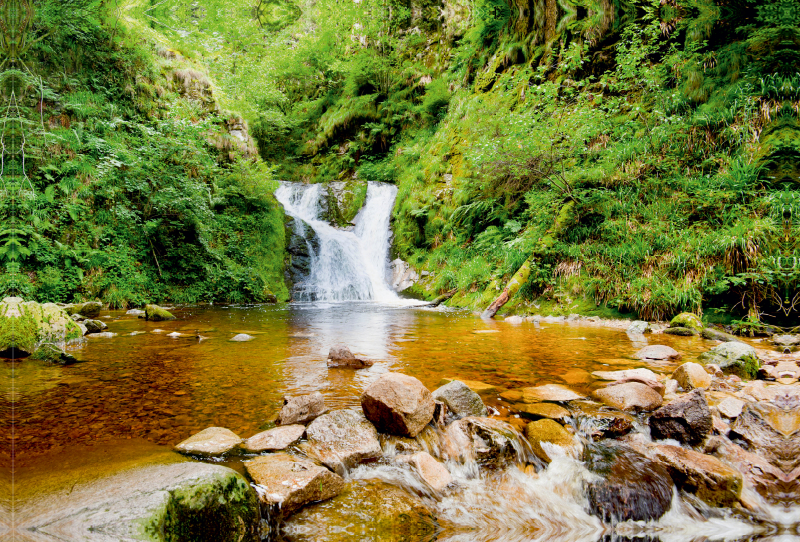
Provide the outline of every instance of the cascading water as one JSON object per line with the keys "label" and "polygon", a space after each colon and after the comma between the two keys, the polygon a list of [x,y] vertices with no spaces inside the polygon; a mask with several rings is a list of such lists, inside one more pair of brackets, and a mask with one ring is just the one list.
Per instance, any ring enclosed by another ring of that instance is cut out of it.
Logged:
{"label": "cascading water", "polygon": [[307,242],[311,262],[309,276],[300,285],[296,285],[295,298],[302,301],[334,301],[367,300],[386,302],[398,302],[399,298],[387,283],[388,261],[391,234],[389,222],[397,191],[395,186],[383,183],[368,182],[366,202],[354,220],[356,227],[351,231],[336,228],[320,218],[323,211],[320,202],[324,200],[323,185],[282,182],[275,195],[286,211],[295,221],[295,233],[304,237],[304,224],[312,228],[318,239],[318,243]]}

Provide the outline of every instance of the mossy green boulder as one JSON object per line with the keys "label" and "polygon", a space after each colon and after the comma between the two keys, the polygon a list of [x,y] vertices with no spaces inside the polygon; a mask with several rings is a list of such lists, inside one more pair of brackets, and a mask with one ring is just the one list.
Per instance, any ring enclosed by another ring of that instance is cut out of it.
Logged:
{"label": "mossy green boulder", "polygon": [[687,312],[679,314],[672,319],[670,323],[670,328],[687,328],[692,329],[698,332],[702,330],[704,326],[700,318],[693,313]]}
{"label": "mossy green boulder", "polygon": [[725,373],[734,374],[742,378],[752,379],[756,376],[760,367],[760,362],[757,356],[755,348],[745,343],[739,342],[725,342],[702,354],[699,359],[703,364],[717,364]]}
{"label": "mossy green boulder", "polygon": [[69,315],[77,314],[87,318],[96,318],[102,309],[103,305],[101,302],[97,301],[89,301],[91,302],[79,303],[66,306],[64,309]]}
{"label": "mossy green boulder", "polygon": [[61,361],[64,346],[71,341],[82,339],[83,333],[81,329],[62,308],[53,303],[40,304],[33,301],[26,301],[18,297],[6,297],[0,303],[0,353],[5,357],[17,358],[31,355],[52,361]]}
{"label": "mossy green boulder", "polygon": [[157,305],[151,304],[145,305],[145,319],[149,321],[160,321],[173,320],[177,318],[168,311]]}

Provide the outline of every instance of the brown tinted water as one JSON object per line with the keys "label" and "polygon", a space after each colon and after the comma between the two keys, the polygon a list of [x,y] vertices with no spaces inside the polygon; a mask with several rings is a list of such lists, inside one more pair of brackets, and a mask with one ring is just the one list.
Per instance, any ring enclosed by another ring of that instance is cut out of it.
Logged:
{"label": "brown tinted water", "polygon": [[[415,376],[433,390],[443,377],[482,381],[502,389],[553,382],[565,383],[577,391],[588,392],[597,385],[590,375],[591,371],[645,366],[660,372],[670,371],[674,365],[645,364],[629,357],[644,344],[632,340],[620,329],[566,323],[508,324],[501,321],[484,321],[469,313],[406,307],[390,307],[367,303],[299,304],[280,307],[195,307],[175,308],[176,321],[153,323],[120,312],[104,313],[113,338],[88,338],[86,345],[72,352],[81,363],[62,367],[25,359],[14,364],[15,432],[16,469],[43,468],[42,455],[52,455],[70,447],[129,440],[171,445],[208,426],[225,426],[245,438],[266,427],[279,410],[283,395],[322,391],[330,408],[358,405],[361,391],[382,372],[397,371]],[[371,369],[357,371],[327,368],[325,360],[331,344],[346,343],[356,355],[376,361]],[[651,343],[667,344],[684,353],[685,362],[714,344],[699,338],[648,336]],[[236,333],[248,333],[255,338],[248,342],[230,342]],[[484,397],[488,404],[497,403],[497,392]],[[5,389],[5,408],[9,406],[12,390]],[[186,336],[171,338],[166,334],[178,331]],[[9,441],[5,442],[4,456],[10,456]],[[13,364],[4,362],[8,377]]]}

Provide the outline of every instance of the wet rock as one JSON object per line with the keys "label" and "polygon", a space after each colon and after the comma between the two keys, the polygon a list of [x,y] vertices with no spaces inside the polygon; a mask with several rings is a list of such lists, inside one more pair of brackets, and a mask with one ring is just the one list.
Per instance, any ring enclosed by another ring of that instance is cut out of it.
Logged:
{"label": "wet rock", "polygon": [[724,374],[720,368],[715,364],[708,364],[703,367],[707,374],[712,375],[712,376],[720,379],[724,378]]}
{"label": "wet rock", "polygon": [[671,327],[664,330],[662,333],[677,336],[694,336],[698,334],[696,330],[692,328],[678,327]]}
{"label": "wet rock", "polygon": [[376,542],[434,540],[439,530],[434,514],[419,497],[410,494],[399,487],[379,480],[357,480],[348,482],[343,493],[332,499],[305,507],[286,521],[281,528],[282,537],[288,542]]}
{"label": "wet rock", "polygon": [[785,473],[789,473],[800,467],[800,414],[795,403],[784,409],[769,403],[747,403],[741,413],[731,425],[731,437],[736,437],[742,440],[751,452],[758,454]]}
{"label": "wet rock", "polygon": [[505,323],[514,324],[520,324],[524,322],[524,318],[520,316],[509,316],[511,317],[507,317],[503,320]]}
{"label": "wet rock", "polygon": [[456,380],[458,380],[464,384],[468,387],[473,391],[480,394],[483,393],[489,393],[497,391],[497,387],[493,385],[478,381],[466,380],[462,379],[450,378],[442,378],[439,383],[440,387],[445,385]]}
{"label": "wet rock", "polygon": [[144,313],[146,312],[140,309],[130,309],[124,314],[128,315],[137,316],[146,314]]}
{"label": "wet rock", "polygon": [[278,425],[306,424],[324,413],[326,409],[323,395],[319,391],[314,393],[300,396],[288,396],[283,398],[283,405],[276,421]]}
{"label": "wet rock", "polygon": [[441,491],[452,482],[452,478],[447,468],[425,451],[420,451],[408,457],[407,462],[414,467],[421,479],[436,491]]}
{"label": "wet rock", "polygon": [[23,532],[32,534],[36,540],[111,542],[130,542],[146,540],[212,540],[216,542],[259,542],[259,510],[256,495],[242,475],[227,467],[196,462],[181,462],[172,464],[138,467],[115,475],[72,487],[68,493],[57,495],[57,501],[48,504],[46,495],[37,505],[36,513],[28,517],[18,514],[17,527]]}
{"label": "wet rock", "polygon": [[118,334],[111,332],[106,331],[104,332],[91,333],[87,335],[92,338],[112,338],[116,336]]}
{"label": "wet rock", "polygon": [[515,404],[514,407],[520,414],[523,418],[538,419],[545,418],[555,420],[561,422],[566,422],[571,416],[570,411],[563,407],[553,403],[543,403],[525,404]]}
{"label": "wet rock", "polygon": [[86,318],[96,318],[104,306],[101,302],[86,302],[66,306],[64,310],[69,314],[78,314]]}
{"label": "wet rock", "polygon": [[656,409],[662,405],[662,398],[660,394],[648,386],[637,382],[630,382],[594,391],[594,395],[604,403],[620,410],[627,411],[651,411]]}
{"label": "wet rock", "polygon": [[257,434],[245,440],[241,446],[245,451],[250,452],[278,451],[283,450],[294,444],[300,440],[305,432],[305,425],[283,425]]}
{"label": "wet rock", "polygon": [[228,429],[220,427],[209,427],[181,442],[175,446],[176,450],[182,453],[193,455],[210,456],[218,456],[226,453],[232,450],[242,442],[241,438]]}
{"label": "wet rock", "polygon": [[639,378],[657,381],[658,379],[658,375],[649,369],[643,368],[638,368],[636,369],[630,369],[614,371],[595,371],[590,374],[596,378],[601,380],[616,381],[627,378]]}
{"label": "wet rock", "polygon": [[431,394],[419,380],[413,377],[398,373],[385,373],[369,386],[363,393],[361,397],[361,403],[365,416],[372,422],[379,431],[402,436],[414,437],[433,419],[434,400]]}
{"label": "wet rock", "polygon": [[619,444],[604,443],[591,445],[585,448],[583,459],[588,469],[601,478],[587,484],[587,494],[590,513],[600,518],[605,522],[640,521],[656,520],[665,514],[671,507],[672,491],[672,481],[667,471],[662,465],[627,447]]}
{"label": "wet rock", "polygon": [[672,319],[670,323],[670,328],[687,328],[700,332],[704,327],[699,317],[692,313],[686,312],[679,314]]}
{"label": "wet rock", "polygon": [[739,342],[728,342],[718,345],[708,352],[701,354],[700,360],[707,364],[712,363],[717,365],[726,373],[732,373],[743,378],[752,378],[756,375],[760,364],[755,349],[751,346],[747,344]]}
{"label": "wet rock", "polygon": [[641,334],[647,333],[651,331],[650,325],[647,321],[636,320],[631,323],[626,330],[627,333],[636,335]]}
{"label": "wet rock", "polygon": [[300,218],[287,217],[286,227],[287,251],[290,261],[286,268],[285,274],[289,282],[294,285],[295,291],[302,291],[302,284],[310,275],[311,253],[319,253],[320,245],[320,240],[314,229],[307,223]]}
{"label": "wet rock", "polygon": [[456,418],[462,418],[468,416],[485,416],[488,414],[486,407],[478,394],[473,391],[466,385],[458,380],[455,380],[435,390],[432,394],[433,399],[444,403]]}
{"label": "wet rock", "polygon": [[324,464],[339,474],[344,474],[345,470],[353,467],[362,461],[381,457],[381,448],[376,429],[367,419],[358,412],[351,410],[337,410],[317,417],[306,429],[307,438],[312,454]]}
{"label": "wet rock", "polygon": [[288,517],[308,503],[327,500],[340,494],[344,489],[345,483],[341,477],[327,469],[319,466],[310,461],[299,459],[283,452],[259,457],[244,463],[247,473],[258,486],[257,491],[260,502],[264,505],[279,507],[281,515]]}
{"label": "wet rock", "polygon": [[673,379],[669,378],[664,382],[665,388],[665,396],[676,395],[679,385],[677,381]]}
{"label": "wet rock", "polygon": [[585,402],[576,404],[580,411],[575,416],[579,433],[596,438],[615,438],[629,433],[634,427],[634,418],[630,415],[608,407],[594,403]]}
{"label": "wet rock", "polygon": [[83,321],[83,325],[87,328],[87,333],[96,333],[101,332],[108,328],[107,324],[99,320],[88,319]]}
{"label": "wet rock", "polygon": [[683,490],[694,494],[703,501],[712,506],[733,506],[740,499],[743,483],[742,474],[737,470],[723,463],[714,457],[676,446],[668,445],[658,445],[653,447],[654,458],[665,466],[676,485]]}
{"label": "wet rock", "polygon": [[394,291],[399,293],[409,288],[419,281],[420,276],[414,268],[407,262],[399,258],[397,258],[391,262],[390,266],[391,272],[391,280],[390,284]]}
{"label": "wet rock", "polygon": [[721,415],[731,419],[736,418],[741,414],[745,404],[744,402],[733,397],[727,397],[715,406]]}
{"label": "wet rock", "polygon": [[535,455],[544,461],[549,463],[552,459],[543,445],[545,443],[562,447],[567,453],[571,453],[574,445],[573,436],[568,432],[556,421],[549,419],[542,419],[528,424],[525,431],[525,435],[528,440]]}
{"label": "wet rock", "polygon": [[145,305],[145,319],[149,321],[162,321],[173,320],[176,318],[170,312],[157,305],[151,304]]}
{"label": "wet rock", "polygon": [[409,453],[415,453],[420,451],[424,451],[422,445],[417,439],[413,439],[406,437],[400,437],[395,435],[379,434],[379,439],[383,453],[390,456],[398,454]]}
{"label": "wet rock", "polygon": [[665,394],[665,385],[655,380],[650,379],[646,378],[636,377],[627,377],[608,384],[607,387],[608,387],[634,382],[643,384],[649,387],[658,393],[662,398]]}
{"label": "wet rock", "polygon": [[674,371],[672,376],[684,390],[689,391],[698,388],[707,389],[711,384],[712,378],[700,364],[689,362],[683,364]]}
{"label": "wet rock", "polygon": [[725,332],[709,327],[702,329],[701,336],[704,338],[711,340],[718,340],[724,342],[740,342],[740,340],[735,336]]}
{"label": "wet rock", "polygon": [[82,322],[86,319],[84,317],[78,314],[71,314],[70,317],[73,321],[78,322]]}
{"label": "wet rock", "polygon": [[698,389],[679,398],[674,400],[652,413],[648,421],[653,439],[673,439],[685,444],[696,445],[704,441],[712,430],[712,416],[703,391]]}
{"label": "wet rock", "polygon": [[680,358],[681,354],[669,346],[663,345],[648,345],[635,353],[634,357],[638,359],[647,360],[656,360],[660,361],[665,360],[671,360]]}
{"label": "wet rock", "polygon": [[582,396],[563,386],[556,384],[547,384],[534,387],[527,387],[522,389],[521,401],[527,403],[533,403],[550,401],[551,402],[565,402],[582,399]]}
{"label": "wet rock", "polygon": [[343,345],[335,345],[330,349],[327,361],[327,366],[330,368],[347,368],[360,369],[372,366],[373,362],[370,360],[359,359],[354,356],[347,346]]}
{"label": "wet rock", "polygon": [[464,462],[473,460],[482,465],[502,466],[513,462],[524,455],[519,435],[512,426],[505,422],[491,418],[477,417],[467,417],[452,423],[446,429],[443,445],[445,454],[448,458]]}
{"label": "wet rock", "polygon": [[248,334],[241,333],[236,335],[230,339],[229,340],[229,341],[234,342],[245,342],[250,341],[254,339],[254,337]]}

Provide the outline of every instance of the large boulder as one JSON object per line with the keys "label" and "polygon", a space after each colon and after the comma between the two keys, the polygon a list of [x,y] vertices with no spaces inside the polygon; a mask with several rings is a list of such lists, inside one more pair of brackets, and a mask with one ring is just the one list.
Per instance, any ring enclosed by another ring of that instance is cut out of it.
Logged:
{"label": "large boulder", "polygon": [[679,447],[670,445],[659,445],[652,448],[654,458],[666,467],[676,485],[685,491],[696,494],[698,498],[712,506],[732,506],[740,500],[743,483],[743,476],[739,471],[723,463],[715,457]]}
{"label": "large boulder", "polygon": [[633,357],[643,360],[650,360],[661,361],[677,359],[681,357],[681,354],[672,348],[665,345],[648,345],[635,353]]}
{"label": "large boulder", "polygon": [[278,453],[258,457],[244,464],[248,474],[257,486],[257,491],[260,502],[264,505],[279,508],[281,514],[286,518],[310,502],[327,500],[341,493],[345,485],[344,480],[336,474],[307,460],[302,460],[285,453]]}
{"label": "large boulder", "polygon": [[544,444],[562,447],[567,452],[572,452],[574,444],[573,436],[568,432],[557,422],[551,419],[542,419],[530,423],[526,426],[525,435],[528,440],[535,455],[544,461],[549,463],[552,459],[548,453],[547,446],[542,446]]}
{"label": "large boulder", "polygon": [[102,332],[108,328],[107,324],[99,320],[89,319],[83,320],[83,325],[86,327],[87,333],[97,333]]}
{"label": "large boulder", "polygon": [[648,421],[653,439],[673,439],[685,444],[694,445],[702,443],[711,432],[713,423],[712,416],[703,391],[698,389],[668,403],[651,414]]}
{"label": "large boulder", "polygon": [[227,428],[217,427],[209,427],[177,444],[174,448],[179,452],[191,455],[206,456],[218,456],[229,452],[235,448],[242,442],[241,438]]}
{"label": "large boulder", "polygon": [[376,429],[361,413],[351,410],[336,410],[315,419],[306,429],[306,434],[310,449],[310,455],[314,456],[331,469],[340,474],[366,460],[378,458],[381,454],[381,447]]}
{"label": "large boulder", "polygon": [[174,320],[175,316],[165,309],[157,305],[153,304],[149,304],[144,307],[145,315],[145,319],[149,321],[161,321]]}
{"label": "large boulder", "polygon": [[296,443],[301,439],[305,432],[305,426],[299,425],[289,425],[279,426],[257,434],[245,440],[241,446],[243,450],[254,453],[283,450]]}
{"label": "large boulder", "polygon": [[283,400],[283,405],[276,421],[277,425],[306,424],[324,413],[326,409],[323,395],[318,391],[310,394],[298,396],[286,396]]}
{"label": "large boulder", "polygon": [[259,542],[259,507],[256,495],[242,475],[227,467],[196,462],[182,462],[172,464],[141,467],[87,483],[77,485],[55,497],[56,501],[49,503],[45,496],[33,512],[19,515],[16,526],[20,533],[31,533],[35,540],[59,540],[103,542],[210,540],[217,542]]}
{"label": "large boulder", "polygon": [[327,360],[327,366],[330,368],[345,368],[360,369],[372,366],[373,362],[370,360],[356,358],[346,345],[336,345],[331,347]]}
{"label": "large boulder", "polygon": [[702,330],[704,326],[702,322],[698,316],[689,312],[685,312],[677,315],[670,322],[670,328],[688,328],[698,332]]}
{"label": "large boulder", "polygon": [[493,418],[477,417],[468,417],[454,422],[447,426],[442,444],[445,457],[462,462],[474,461],[482,465],[501,466],[526,459],[525,451],[519,434],[510,424]]}
{"label": "large boulder", "polygon": [[402,488],[376,479],[364,480],[356,479],[348,482],[343,492],[337,497],[320,503],[308,505],[287,520],[281,527],[281,540],[288,542],[376,542],[434,540],[441,529],[434,514],[420,497],[410,494]]}
{"label": "large boulder", "polygon": [[712,378],[700,364],[691,362],[687,362],[678,367],[673,373],[672,378],[677,381],[680,386],[686,391],[690,391],[697,388],[706,389],[712,384]]}
{"label": "large boulder", "polygon": [[99,314],[103,307],[103,303],[96,301],[92,301],[88,302],[68,305],[63,309],[70,315],[79,315],[88,318],[96,318]]}
{"label": "large boulder", "polygon": [[45,360],[58,362],[62,360],[63,349],[69,343],[81,340],[84,334],[80,326],[60,307],[52,302],[42,304],[31,301],[26,302],[20,297],[5,297],[0,304],[0,357],[11,358],[22,358],[31,355]]}
{"label": "large boulder", "polygon": [[590,513],[601,518],[604,522],[611,523],[627,521],[645,521],[656,520],[665,514],[671,507],[672,493],[672,481],[666,469],[660,464],[625,446],[611,442],[586,446],[584,450],[583,459],[587,468],[599,477],[587,484],[587,491]]}
{"label": "large boulder", "polygon": [[722,342],[740,342],[740,340],[735,336],[725,332],[709,327],[702,329],[701,336],[704,338],[711,340],[718,340]]}
{"label": "large boulder", "polygon": [[594,391],[594,395],[605,404],[623,411],[652,411],[660,407],[663,401],[661,395],[650,387],[644,384],[637,382],[630,382],[612,386]]}
{"label": "large boulder", "polygon": [[468,416],[486,416],[488,412],[482,400],[478,394],[473,391],[465,384],[457,380],[455,380],[435,390],[432,394],[433,400],[443,402],[456,418],[462,418]]}
{"label": "large boulder", "polygon": [[410,437],[414,437],[432,420],[434,411],[434,400],[431,394],[419,380],[413,377],[398,373],[385,373],[369,386],[363,393],[361,397],[361,404],[366,417],[375,424],[376,428],[381,432]]}
{"label": "large boulder", "polygon": [[701,354],[700,360],[707,364],[716,364],[726,373],[731,373],[743,378],[754,378],[758,371],[760,365],[755,348],[747,344],[740,342],[727,342],[718,345],[709,351]]}

